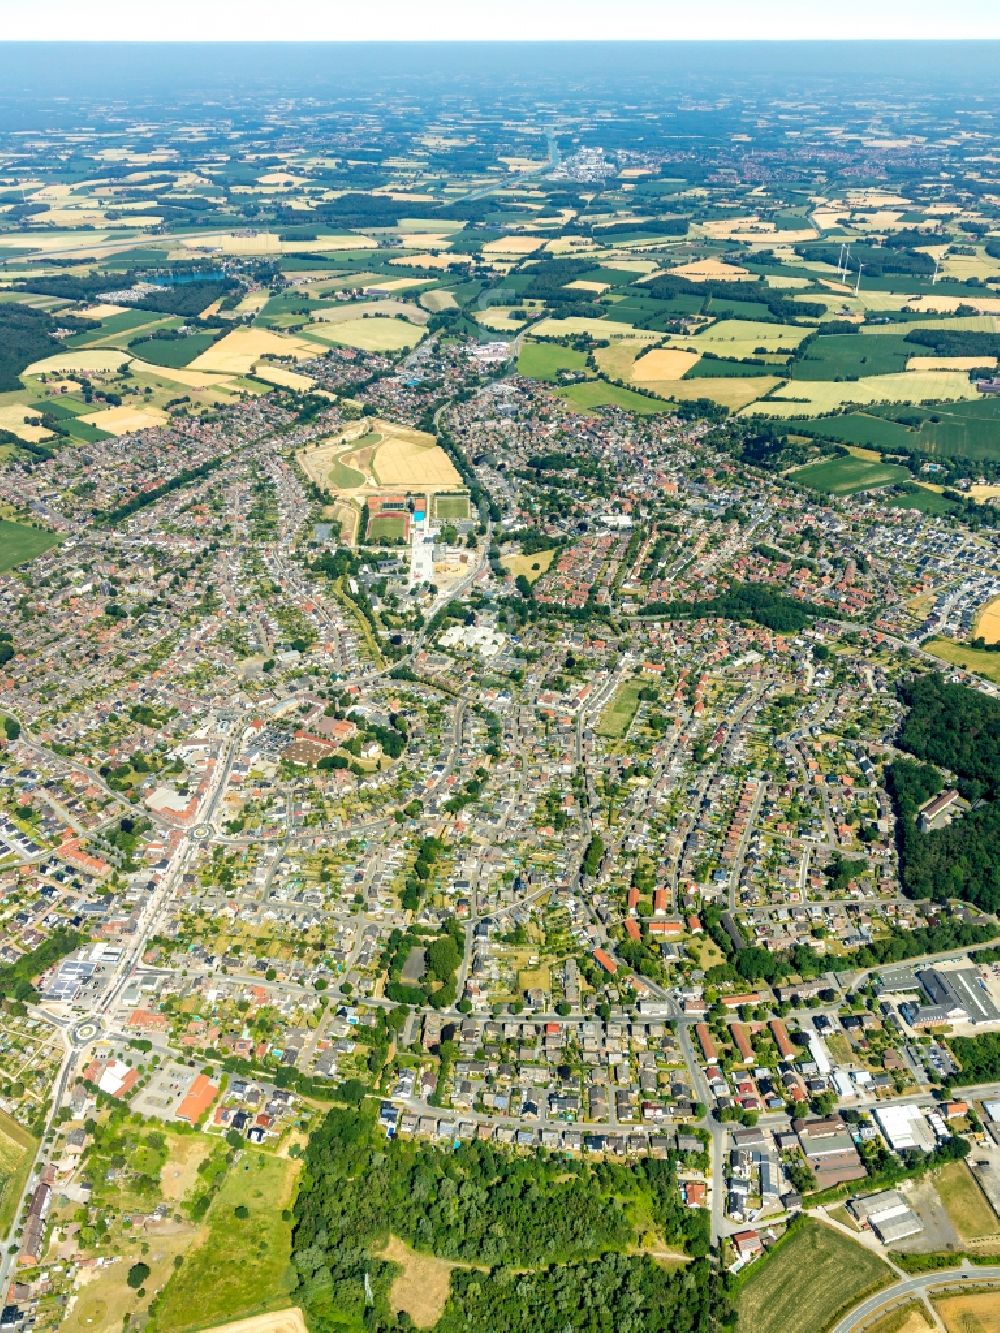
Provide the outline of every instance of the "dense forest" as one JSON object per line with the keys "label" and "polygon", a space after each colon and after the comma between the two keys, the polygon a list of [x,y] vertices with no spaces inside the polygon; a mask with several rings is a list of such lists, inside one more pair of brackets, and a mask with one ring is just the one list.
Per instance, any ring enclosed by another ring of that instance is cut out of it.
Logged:
{"label": "dense forest", "polygon": [[53,335],[57,323],[47,313],[15,302],[0,304],[0,392],[21,388],[20,375],[29,365],[59,351],[62,346]]}
{"label": "dense forest", "polygon": [[[423,1252],[484,1267],[453,1276],[452,1293],[438,1330],[554,1329],[692,1330],[709,1328],[710,1301],[723,1313],[726,1304],[704,1257],[708,1251],[707,1213],[684,1206],[677,1183],[678,1158],[645,1158],[632,1165],[557,1158],[540,1151],[518,1153],[473,1141],[452,1149],[384,1138],[367,1103],[359,1112],[333,1109],[309,1141],[305,1174],[296,1205],[293,1250],[297,1301],[304,1305],[314,1331],[353,1327],[365,1310],[364,1277],[368,1274],[374,1296],[367,1326],[387,1330],[406,1326],[391,1313],[388,1298],[394,1267],[376,1256],[391,1233]],[[668,1246],[686,1248],[696,1259],[675,1276],[645,1258],[628,1256],[638,1241],[632,1210],[648,1219]]]}
{"label": "dense forest", "polygon": [[[915,757],[896,759],[887,769],[887,786],[896,811],[901,883],[908,896],[938,899],[959,898],[992,912],[1000,908],[1000,864],[996,856],[1000,825],[1000,703],[972,689],[947,683],[937,672],[916,677],[900,686],[900,698],[910,707],[898,739],[899,747]],[[924,832],[918,825],[920,808],[944,786],[938,767],[955,774],[957,788],[974,807],[944,828]]]}

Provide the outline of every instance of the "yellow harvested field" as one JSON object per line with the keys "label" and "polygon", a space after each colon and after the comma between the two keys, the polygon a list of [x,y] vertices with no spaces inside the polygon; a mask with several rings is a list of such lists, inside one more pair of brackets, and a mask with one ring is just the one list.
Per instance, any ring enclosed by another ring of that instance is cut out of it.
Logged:
{"label": "yellow harvested field", "polygon": [[485,327],[496,331],[511,332],[517,331],[525,327],[525,320],[511,318],[510,312],[514,307],[495,306],[488,309],[477,312],[475,316],[476,321]]}
{"label": "yellow harvested field", "polygon": [[435,280],[430,278],[400,277],[402,278],[375,281],[365,285],[366,292],[376,289],[380,291],[395,292],[411,291],[416,288],[424,287]]}
{"label": "yellow harvested field", "polygon": [[410,302],[390,298],[363,303],[349,302],[316,312],[313,322],[332,323],[343,323],[365,317],[370,318],[374,315],[401,316],[421,325],[428,323],[429,316],[426,312]]}
{"label": "yellow harvested field", "polygon": [[165,424],[168,419],[166,414],[156,409],[145,407],[136,409],[125,404],[81,416],[80,420],[116,436],[123,435],[148,428]]}
{"label": "yellow harvested field", "polygon": [[110,303],[99,303],[87,306],[73,312],[80,317],[95,320],[102,320],[125,312],[128,307]]}
{"label": "yellow harvested field", "polygon": [[286,357],[298,360],[316,356],[320,352],[315,344],[296,337],[258,328],[239,328],[230,332],[192,361],[188,370],[235,374],[245,374],[262,356]]}
{"label": "yellow harvested field", "polygon": [[373,470],[380,484],[386,486],[447,488],[463,486],[462,479],[449,457],[437,443],[422,444],[395,434],[378,447],[373,462]]}
{"label": "yellow harvested field", "polygon": [[[415,345],[423,335],[423,331],[408,320],[392,317],[374,316],[369,318],[357,317],[337,323],[310,326],[310,335],[327,343],[348,346],[367,351],[395,351],[409,348]],[[307,355],[319,355],[319,350],[314,344]]]}
{"label": "yellow harvested field", "polygon": [[205,1330],[204,1333],[307,1333],[307,1328],[301,1311],[297,1306],[282,1311],[256,1316]]}
{"label": "yellow harvested field", "polygon": [[545,243],[544,238],[524,235],[508,235],[486,243],[483,247],[482,254],[488,258],[512,255],[519,256],[531,254],[542,247]]}
{"label": "yellow harvested field", "polygon": [[954,1295],[932,1296],[932,1304],[948,1333],[1000,1333],[1000,1292],[994,1289],[959,1293]]}
{"label": "yellow harvested field", "polygon": [[173,384],[174,383],[193,388],[217,388],[226,389],[232,387],[233,379],[227,375],[194,369],[190,366],[185,368],[162,367],[139,360],[133,360],[131,364],[132,373],[137,376],[143,376]]}
{"label": "yellow harvested field", "polygon": [[701,352],[710,351],[720,356],[741,359],[752,355],[759,349],[770,352],[796,348],[810,332],[808,328],[796,326],[730,319],[723,319],[690,338],[673,340],[675,345],[690,347]]}
{"label": "yellow harvested field", "polygon": [[261,363],[252,370],[256,377],[268,383],[304,392],[310,390],[315,382],[311,377],[288,369],[267,363]]}
{"label": "yellow harvested field", "polygon": [[132,358],[118,349],[75,349],[67,348],[27,367],[23,374],[31,376],[46,374],[82,372],[87,373],[105,373],[116,370],[122,363],[131,362]]}
{"label": "yellow harvested field", "polygon": [[989,501],[1000,499],[1000,486],[987,484],[973,484],[970,488],[969,492],[973,499],[978,503],[985,503]]}
{"label": "yellow harvested field", "polygon": [[713,259],[705,259],[687,263],[674,267],[669,270],[672,275],[694,281],[722,280],[739,281],[756,278],[745,268]]}
{"label": "yellow harvested field", "polygon": [[981,637],[989,644],[1000,643],[1000,598],[991,601],[982,608],[976,619],[974,637]]}
{"label": "yellow harvested field", "polygon": [[437,289],[422,293],[419,298],[420,304],[427,310],[434,313],[444,310],[457,308],[458,304],[452,292],[444,289]]}
{"label": "yellow harvested field", "polygon": [[373,249],[376,243],[369,237],[355,235],[340,235],[322,236],[309,240],[282,241],[275,232],[247,232],[243,233],[205,233],[181,238],[180,243],[184,249],[197,251],[209,248],[220,249],[226,253],[236,255],[255,255],[278,254],[284,252],[319,252],[356,249]]}
{"label": "yellow harvested field", "polygon": [[599,347],[594,352],[595,361],[601,373],[610,378],[627,382],[631,380],[634,365],[637,359],[644,354],[646,344],[636,341],[629,342],[617,342],[605,347]]}
{"label": "yellow harvested field", "polygon": [[753,409],[775,416],[818,415],[851,404],[865,405],[878,402],[958,401],[977,398],[977,393],[966,374],[954,371],[934,372],[905,372],[869,377],[850,382],[800,380],[787,383],[776,391],[774,399]]}
{"label": "yellow harvested field", "polygon": [[639,343],[661,342],[663,335],[655,331],[637,329],[629,325],[589,317],[545,318],[532,330],[539,338],[555,338],[588,334],[596,339],[609,342],[632,341]]}
{"label": "yellow harvested field", "polygon": [[981,313],[993,315],[1000,314],[1000,297],[982,297],[975,295],[958,297],[934,295],[914,297],[907,302],[907,308],[912,311],[934,313],[953,313],[963,306],[972,308]]}
{"label": "yellow harvested field", "polygon": [[599,294],[609,290],[610,284],[599,282],[594,282],[583,280],[576,280],[564,285],[569,290],[576,290],[587,291]]}
{"label": "yellow harvested field", "polygon": [[906,371],[967,371],[975,369],[996,369],[998,362],[997,356],[974,357],[964,356],[949,357],[945,356],[913,356],[907,363]]}
{"label": "yellow harvested field", "polygon": [[655,389],[655,381],[678,380],[700,360],[700,354],[677,348],[654,348],[643,355],[633,364],[631,375],[632,383],[648,384]]}
{"label": "yellow harvested field", "polygon": [[411,266],[416,268],[445,270],[454,263],[469,263],[472,257],[466,254],[462,255],[450,253],[420,253],[391,259],[389,263],[394,266]]}
{"label": "yellow harvested field", "polygon": [[266,289],[262,288],[247,293],[236,306],[235,311],[236,315],[256,314],[268,303],[271,293]]}
{"label": "yellow harvested field", "polygon": [[745,408],[781,383],[778,378],[767,376],[753,377],[738,377],[696,378],[688,380],[659,381],[649,386],[654,392],[663,397],[684,401],[705,398],[735,411]]}
{"label": "yellow harvested field", "polygon": [[0,405],[0,430],[7,431],[28,443],[36,443],[51,437],[52,432],[39,425],[28,423],[32,419],[37,419],[43,408],[30,408],[18,403]]}

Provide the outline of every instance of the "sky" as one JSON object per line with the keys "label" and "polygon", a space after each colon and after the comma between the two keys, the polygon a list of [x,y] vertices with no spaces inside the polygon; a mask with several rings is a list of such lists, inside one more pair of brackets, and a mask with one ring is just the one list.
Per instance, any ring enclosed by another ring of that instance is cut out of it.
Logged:
{"label": "sky", "polygon": [[977,39],[1000,38],[999,0],[967,0],[952,6],[937,0],[756,0],[711,0],[695,5],[688,0],[488,0],[294,0],[289,5],[268,0],[50,0],[0,0],[0,40],[448,40],[771,39]]}

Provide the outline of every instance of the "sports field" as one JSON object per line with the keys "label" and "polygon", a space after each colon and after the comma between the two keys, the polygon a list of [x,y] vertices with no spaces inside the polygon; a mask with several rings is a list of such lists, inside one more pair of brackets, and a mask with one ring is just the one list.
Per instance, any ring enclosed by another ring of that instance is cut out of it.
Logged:
{"label": "sports field", "polygon": [[741,1281],[736,1298],[739,1333],[825,1333],[842,1313],[857,1304],[863,1297],[895,1281],[895,1274],[879,1257],[834,1229],[811,1220],[799,1224],[770,1254],[755,1261]]}
{"label": "sports field", "polygon": [[912,479],[909,470],[901,465],[874,461],[849,455],[830,458],[798,468],[789,474],[792,479],[813,489],[835,495],[847,495]]}
{"label": "sports field", "polygon": [[31,560],[58,543],[60,539],[57,534],[45,529],[38,529],[22,523],[6,520],[0,520],[0,571],[8,570]]}

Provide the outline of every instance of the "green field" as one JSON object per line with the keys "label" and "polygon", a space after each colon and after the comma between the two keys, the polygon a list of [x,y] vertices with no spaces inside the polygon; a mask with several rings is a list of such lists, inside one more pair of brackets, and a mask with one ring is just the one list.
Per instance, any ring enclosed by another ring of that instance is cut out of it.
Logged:
{"label": "green field", "polygon": [[129,343],[129,350],[149,364],[172,368],[183,368],[217,341],[219,334],[214,332],[191,334],[181,338],[173,339],[154,338],[147,341],[134,340]]}
{"label": "green field", "polygon": [[355,469],[343,463],[338,459],[334,459],[329,466],[328,483],[331,488],[337,490],[353,490],[363,485],[365,480],[364,475]]}
{"label": "green field", "polygon": [[29,1175],[37,1146],[37,1141],[4,1112],[0,1109],[0,1235],[6,1235],[13,1221],[19,1199]]}
{"label": "green field", "polygon": [[453,495],[441,494],[433,497],[434,517],[442,521],[469,519],[469,506],[468,497],[464,495]]}
{"label": "green field", "polygon": [[59,542],[59,537],[51,531],[33,528],[24,524],[0,519],[0,571],[5,571],[32,560]]}
{"label": "green field", "polygon": [[642,415],[651,415],[674,410],[674,405],[664,400],[652,399],[599,379],[584,381],[567,387],[560,391],[561,396],[578,408],[585,411],[607,406],[613,406]]}
{"label": "green field", "polygon": [[626,734],[638,709],[639,703],[639,693],[643,686],[640,680],[630,680],[622,684],[607,705],[595,729],[598,735],[611,739],[620,739]]}
{"label": "green field", "polygon": [[954,501],[950,500],[940,493],[924,489],[920,490],[914,493],[895,497],[889,501],[890,507],[912,509],[929,515],[945,515],[955,512],[958,508]]}
{"label": "green field", "polygon": [[367,532],[368,540],[375,541],[383,538],[400,541],[404,540],[406,527],[405,520],[401,515],[388,514],[390,515],[380,515],[369,520]]}
{"label": "green field", "polygon": [[[295,1163],[244,1147],[209,1208],[205,1221],[208,1229],[204,1242],[186,1256],[184,1263],[167,1284],[150,1327],[161,1333],[181,1333],[222,1324],[258,1313],[285,1308],[292,1304],[289,1292],[291,1221],[282,1216],[291,1206],[295,1185]],[[250,1214],[241,1220],[234,1212],[242,1204]]]}
{"label": "green field", "polygon": [[557,380],[559,371],[586,371],[587,358],[584,352],[554,344],[525,340],[518,358],[517,367],[518,373],[530,378],[552,382]]}
{"label": "green field", "polygon": [[873,339],[864,338],[856,334],[820,336],[809,344],[789,365],[789,373],[792,379],[815,380],[856,379],[867,376],[905,372],[909,358],[921,349],[900,336],[888,335]]}
{"label": "green field", "polygon": [[922,645],[925,651],[949,664],[975,673],[1000,685],[1000,653],[974,649],[962,643],[942,638],[936,638],[927,641]]}
{"label": "green field", "polygon": [[771,1254],[756,1261],[741,1281],[737,1293],[738,1333],[825,1333],[841,1313],[846,1312],[867,1295],[894,1281],[894,1273],[881,1259],[841,1233],[809,1219],[795,1227]]}
{"label": "green field", "polygon": [[911,474],[907,469],[899,465],[848,456],[835,457],[795,469],[790,475],[793,480],[816,490],[835,495],[849,495],[871,488],[910,480]]}

